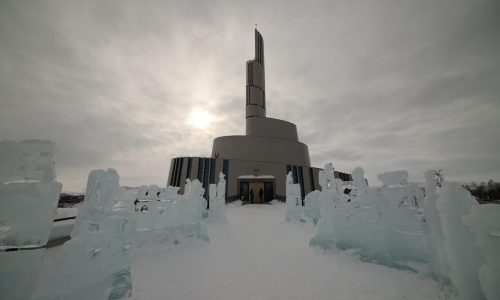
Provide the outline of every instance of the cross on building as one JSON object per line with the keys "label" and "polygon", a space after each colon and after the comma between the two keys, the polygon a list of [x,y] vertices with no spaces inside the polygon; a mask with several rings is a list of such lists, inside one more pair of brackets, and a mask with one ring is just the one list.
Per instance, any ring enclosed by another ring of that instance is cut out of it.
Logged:
{"label": "cross on building", "polygon": [[254,171],[254,176],[258,176],[258,172],[261,170],[256,167],[255,166],[252,170]]}

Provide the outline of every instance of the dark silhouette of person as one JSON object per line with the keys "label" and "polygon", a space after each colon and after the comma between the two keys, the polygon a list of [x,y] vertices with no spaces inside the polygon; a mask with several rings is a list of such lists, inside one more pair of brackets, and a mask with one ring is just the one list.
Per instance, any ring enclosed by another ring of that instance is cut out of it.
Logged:
{"label": "dark silhouette of person", "polygon": [[253,188],[251,188],[249,193],[250,195],[250,202],[253,203],[254,193]]}
{"label": "dark silhouette of person", "polygon": [[264,199],[263,198],[264,190],[263,192],[262,186],[259,191],[259,197],[261,202],[263,202]]}

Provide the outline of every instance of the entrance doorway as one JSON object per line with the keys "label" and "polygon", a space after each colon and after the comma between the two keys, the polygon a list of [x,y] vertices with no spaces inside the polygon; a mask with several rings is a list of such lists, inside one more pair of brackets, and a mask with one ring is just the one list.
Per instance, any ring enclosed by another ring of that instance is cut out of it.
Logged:
{"label": "entrance doorway", "polygon": [[264,201],[264,182],[260,181],[256,181],[254,182],[250,182],[250,189],[249,193],[250,197],[250,202],[253,203],[263,203]]}
{"label": "entrance doorway", "polygon": [[270,179],[265,180],[259,179],[250,180],[239,180],[239,194],[241,199],[246,202],[253,203],[264,203],[272,201],[274,198],[274,180]]}

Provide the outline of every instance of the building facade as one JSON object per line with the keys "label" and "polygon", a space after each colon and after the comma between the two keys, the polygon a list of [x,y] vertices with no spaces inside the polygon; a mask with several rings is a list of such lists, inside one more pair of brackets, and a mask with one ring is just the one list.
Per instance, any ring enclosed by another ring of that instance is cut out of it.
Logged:
{"label": "building facade", "polygon": [[[264,64],[264,42],[261,34],[255,29],[255,58],[247,62],[246,67],[246,135],[223,136],[214,139],[211,157],[207,158],[199,157],[180,157],[172,159],[169,174],[168,185],[180,187],[180,192],[183,192],[186,179],[199,179],[205,189],[205,196],[208,196],[208,185],[216,182],[220,171],[226,175],[226,192],[227,202],[238,199],[255,203],[269,202],[273,199],[284,199],[286,193],[285,189],[286,173],[292,172],[294,183],[300,184],[303,199],[308,192],[320,189],[318,176],[321,169],[311,166],[308,146],[299,141],[296,124],[285,121],[266,117],[265,69]],[[335,176],[345,181],[352,181],[351,174],[335,172]]]}

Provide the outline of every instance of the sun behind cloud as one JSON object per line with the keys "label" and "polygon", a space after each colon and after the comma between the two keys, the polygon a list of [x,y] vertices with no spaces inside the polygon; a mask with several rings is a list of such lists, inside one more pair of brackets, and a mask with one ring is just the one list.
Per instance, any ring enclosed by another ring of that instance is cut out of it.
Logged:
{"label": "sun behind cloud", "polygon": [[188,124],[198,129],[205,129],[207,128],[214,122],[215,118],[213,115],[206,111],[197,110],[199,111],[194,111],[189,115],[188,120]]}

